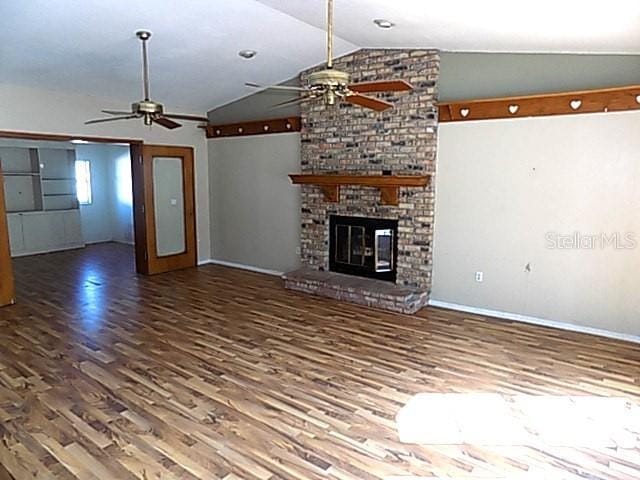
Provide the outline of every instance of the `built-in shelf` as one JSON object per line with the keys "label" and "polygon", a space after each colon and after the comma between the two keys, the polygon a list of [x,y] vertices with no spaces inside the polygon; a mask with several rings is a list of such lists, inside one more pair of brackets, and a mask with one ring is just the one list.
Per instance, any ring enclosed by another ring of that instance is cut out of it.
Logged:
{"label": "built-in shelf", "polygon": [[83,245],[81,218],[78,201],[75,192],[75,170],[76,152],[71,148],[0,146],[0,170],[3,174],[5,208],[7,212],[7,224],[12,257],[20,256],[78,247]]}
{"label": "built-in shelf", "polygon": [[400,187],[425,187],[429,185],[431,179],[430,175],[357,175],[335,174],[290,174],[289,176],[293,184],[300,184],[315,185],[319,186],[324,194],[326,202],[340,202],[340,185],[358,185],[379,188],[381,195],[381,203],[387,205],[398,205],[399,201],[399,191]]}
{"label": "built-in shelf", "polygon": [[42,210],[36,210],[30,209],[32,210],[13,210],[11,211],[7,210],[6,213],[9,214],[18,214],[34,212],[42,212]]}
{"label": "built-in shelf", "polygon": [[48,212],[77,212],[78,210],[74,208],[49,208],[51,209],[44,210],[40,209],[36,210],[26,210],[6,211],[7,214],[14,214],[12,215],[21,214],[27,215],[34,214],[41,215]]}

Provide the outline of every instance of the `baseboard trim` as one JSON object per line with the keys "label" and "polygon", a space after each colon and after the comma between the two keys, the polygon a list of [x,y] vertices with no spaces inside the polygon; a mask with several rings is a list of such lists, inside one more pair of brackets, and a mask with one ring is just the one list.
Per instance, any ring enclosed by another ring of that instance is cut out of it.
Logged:
{"label": "baseboard trim", "polygon": [[276,276],[282,276],[284,272],[248,265],[232,262],[222,260],[212,259],[198,262],[198,265],[214,264],[239,269]]}
{"label": "baseboard trim", "polygon": [[65,251],[70,250],[75,250],[85,248],[87,244],[81,243],[83,244],[78,244],[68,245],[63,247],[59,247],[51,249],[34,251],[23,252],[11,255],[11,258],[16,258],[30,256],[40,255]]}
{"label": "baseboard trim", "polygon": [[594,335],[636,343],[640,343],[640,336],[637,336],[590,327],[577,325],[573,324],[530,316],[475,307],[451,303],[435,300],[430,300],[428,305],[434,307],[448,309],[491,317],[499,319],[514,321],[564,330]]}
{"label": "baseboard trim", "polygon": [[94,245],[105,243],[111,243],[114,241],[110,239],[106,240],[99,240],[85,241],[85,246]]}

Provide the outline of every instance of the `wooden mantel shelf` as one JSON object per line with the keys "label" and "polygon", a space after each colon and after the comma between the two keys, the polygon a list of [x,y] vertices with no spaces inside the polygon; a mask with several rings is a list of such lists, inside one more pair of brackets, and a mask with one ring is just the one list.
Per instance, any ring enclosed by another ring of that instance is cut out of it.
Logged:
{"label": "wooden mantel shelf", "polygon": [[293,184],[301,184],[316,185],[320,187],[324,194],[326,202],[339,202],[340,198],[340,185],[357,185],[375,187],[379,189],[381,193],[381,203],[387,205],[398,205],[399,201],[399,187],[424,187],[428,185],[431,177],[427,175],[354,175],[329,174],[290,174],[289,176]]}

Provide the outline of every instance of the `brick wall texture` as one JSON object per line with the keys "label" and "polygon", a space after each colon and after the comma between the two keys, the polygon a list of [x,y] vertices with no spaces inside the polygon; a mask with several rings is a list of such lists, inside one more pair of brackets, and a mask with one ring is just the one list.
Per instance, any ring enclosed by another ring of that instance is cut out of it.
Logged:
{"label": "brick wall texture", "polygon": [[[353,83],[392,79],[403,79],[415,86],[413,91],[378,95],[382,99],[394,103],[394,108],[383,112],[376,112],[344,103],[333,107],[326,107],[320,100],[301,105],[302,129],[301,168],[304,173],[321,173],[382,174],[387,170],[394,174],[433,174],[431,185],[426,188],[401,188],[399,206],[381,205],[379,192],[376,188],[354,186],[341,188],[341,203],[326,203],[318,186],[302,186],[302,211],[301,256],[303,264],[322,270],[328,270],[329,215],[333,214],[395,219],[399,220],[398,243],[397,283],[429,291],[431,284],[436,155],[437,145],[437,111],[435,106],[439,71],[439,54],[435,50],[364,49],[337,59],[334,68],[349,72]],[[319,67],[301,73],[301,83],[306,84],[307,74],[324,67]]]}

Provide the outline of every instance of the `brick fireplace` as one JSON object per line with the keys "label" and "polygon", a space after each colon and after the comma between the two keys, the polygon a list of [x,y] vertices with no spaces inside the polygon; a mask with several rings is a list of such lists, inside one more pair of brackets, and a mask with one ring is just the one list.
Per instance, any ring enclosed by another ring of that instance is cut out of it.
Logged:
{"label": "brick fireplace", "polygon": [[[413,312],[426,304],[431,286],[435,178],[431,178],[429,186],[416,188],[400,187],[398,205],[382,204],[378,188],[357,185],[341,186],[340,202],[327,202],[321,188],[311,185],[302,185],[301,260],[304,268],[285,275],[285,285],[289,288],[402,312]],[[380,175],[434,175],[437,145],[437,111],[435,106],[439,71],[439,53],[433,50],[398,50],[364,49],[337,59],[334,67],[351,73],[353,82],[398,79],[409,81],[415,88],[409,92],[384,94],[383,99],[394,103],[394,108],[380,113],[345,104],[326,108],[321,102],[302,103],[301,173],[321,174]],[[330,219],[331,215],[343,217],[361,217],[397,221],[397,258],[395,262],[395,283],[368,278],[353,278],[343,273],[330,272]],[[301,82],[305,82],[307,75],[316,69],[301,73]]]}

